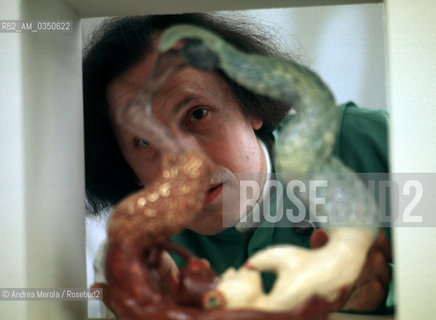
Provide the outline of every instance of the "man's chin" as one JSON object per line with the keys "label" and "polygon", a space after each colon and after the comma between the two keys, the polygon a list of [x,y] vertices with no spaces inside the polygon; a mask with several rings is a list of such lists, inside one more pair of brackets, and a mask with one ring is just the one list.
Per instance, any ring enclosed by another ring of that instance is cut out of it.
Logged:
{"label": "man's chin", "polygon": [[220,201],[202,209],[197,215],[196,219],[191,222],[189,229],[201,234],[208,235],[214,235],[223,231],[229,228],[235,227],[244,217],[246,215],[241,215],[239,208],[239,206],[226,206],[224,211]]}
{"label": "man's chin", "polygon": [[214,235],[225,230],[227,228],[223,226],[222,212],[221,208],[212,208],[215,206],[211,206],[204,208],[198,213],[196,217],[187,228],[193,231],[205,235]]}

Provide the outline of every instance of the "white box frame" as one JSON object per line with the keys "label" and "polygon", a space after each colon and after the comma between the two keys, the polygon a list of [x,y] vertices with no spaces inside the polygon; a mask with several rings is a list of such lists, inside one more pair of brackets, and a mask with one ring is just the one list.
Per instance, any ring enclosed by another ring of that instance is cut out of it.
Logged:
{"label": "white box frame", "polygon": [[[84,182],[80,18],[121,15],[282,7],[369,3],[381,1],[311,0],[234,0],[216,1],[196,0],[184,1],[182,7],[177,0],[89,0],[11,0],[0,4],[0,20],[73,19],[74,31],[67,34],[0,34],[0,118],[1,145],[0,202],[2,221],[0,228],[0,287],[13,287],[86,287]],[[390,137],[391,167],[393,172],[434,172],[436,168],[436,58],[436,3],[432,0],[407,1],[403,0],[386,0],[385,5],[386,11],[388,102],[388,109],[391,115]],[[396,319],[432,319],[436,311],[436,250],[436,229],[426,228],[394,229],[395,268],[397,305]],[[36,301],[7,302],[0,301],[0,318],[8,319],[87,319],[86,302]],[[436,208],[436,196],[432,203]]]}

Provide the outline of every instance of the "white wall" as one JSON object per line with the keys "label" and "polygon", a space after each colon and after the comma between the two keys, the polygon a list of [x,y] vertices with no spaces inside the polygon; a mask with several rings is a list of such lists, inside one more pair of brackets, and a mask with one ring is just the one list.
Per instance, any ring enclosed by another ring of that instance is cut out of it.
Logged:
{"label": "white wall", "polygon": [[383,20],[384,8],[383,4],[364,4],[360,5],[346,5],[280,9],[250,10],[247,15],[255,17],[255,21],[260,21],[271,27],[273,37],[281,39],[282,47],[286,50],[295,54],[305,64],[317,72],[330,87],[334,94],[338,103],[342,103],[351,100],[364,107],[376,109],[386,108],[384,24]]}
{"label": "white wall", "polygon": [[[391,112],[390,150],[392,159],[392,168],[393,172],[424,173],[436,173],[436,2],[432,0],[422,0],[411,2],[407,0],[386,0],[388,47],[387,53],[389,74],[388,81],[388,107]],[[396,261],[396,271],[395,278],[399,320],[417,319],[422,320],[432,320],[436,318],[436,228],[430,227],[424,228],[422,225],[414,228],[397,228],[394,237],[394,250]],[[416,216],[434,215],[436,206],[435,198],[436,192],[436,180],[422,192],[431,200],[428,206],[413,212]],[[428,179],[435,176],[423,175]]]}
{"label": "white wall", "polygon": [[[0,171],[0,288],[85,288],[85,222],[83,146],[82,98],[81,87],[81,52],[78,15],[71,8],[56,0],[25,1],[12,0],[0,2],[0,19],[68,19],[74,21],[74,30],[69,33],[0,33],[0,159],[2,167]],[[0,301],[0,319],[82,319],[86,317],[86,301],[74,302],[51,300],[47,301]]]}
{"label": "white wall", "polygon": [[[20,37],[15,34],[0,34],[0,76],[0,114],[0,162],[1,166],[0,175],[0,217],[0,282],[2,287],[26,287],[26,281],[26,256],[26,252],[23,248],[26,242],[25,208],[24,164],[22,160],[24,151],[23,145],[24,134],[22,126],[23,112],[21,107],[22,89],[20,76],[21,66],[20,60],[15,58],[21,56],[21,47]],[[24,302],[17,302],[14,306],[0,301],[0,316],[14,313],[17,319],[24,319],[26,312]],[[8,12],[10,19],[17,19],[20,15],[20,8],[18,3],[12,2],[0,2],[0,12]]]}

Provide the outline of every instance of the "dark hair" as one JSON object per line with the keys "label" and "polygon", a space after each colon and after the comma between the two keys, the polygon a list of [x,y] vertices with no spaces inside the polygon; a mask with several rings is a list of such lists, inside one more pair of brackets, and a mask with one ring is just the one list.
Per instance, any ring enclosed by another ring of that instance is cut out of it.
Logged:
{"label": "dark hair", "polygon": [[[247,52],[269,55],[279,55],[276,50],[266,45],[266,37],[259,34],[254,34],[242,29],[241,25],[230,25],[221,20],[206,14],[182,14],[174,15],[137,16],[107,19],[93,35],[84,52],[83,71],[84,115],[85,135],[85,159],[86,187],[89,213],[95,214],[116,203],[128,194],[139,189],[134,173],[122,156],[115,138],[108,114],[108,104],[106,98],[106,88],[112,80],[136,64],[147,54],[154,50],[153,35],[162,31],[172,25],[179,23],[187,23],[197,25],[212,30],[238,49]],[[270,144],[272,137],[272,132],[289,110],[290,106],[272,100],[266,97],[255,94],[243,88],[224,75],[220,73],[229,86],[239,103],[243,113],[263,119],[263,126],[255,133],[263,140]]]}

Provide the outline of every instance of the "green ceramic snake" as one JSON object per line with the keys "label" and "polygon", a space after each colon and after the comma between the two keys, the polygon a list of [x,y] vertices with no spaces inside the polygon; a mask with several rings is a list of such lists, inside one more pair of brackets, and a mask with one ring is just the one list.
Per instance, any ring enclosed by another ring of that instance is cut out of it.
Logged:
{"label": "green ceramic snake", "polygon": [[[234,284],[244,277],[233,274],[224,277],[218,290],[220,295],[228,298],[224,304],[228,307],[245,307],[268,308],[274,310],[290,310],[315,293],[332,298],[336,296],[341,287],[345,287],[354,281],[365,259],[366,252],[373,240],[377,223],[377,211],[375,203],[357,176],[332,154],[338,123],[338,113],[332,93],[314,72],[296,63],[271,57],[240,52],[217,36],[209,31],[191,25],[177,25],[166,30],[161,37],[160,51],[166,51],[183,39],[187,40],[182,50],[185,59],[193,66],[200,69],[208,70],[219,68],[235,81],[249,90],[292,105],[297,113],[290,122],[283,123],[276,145],[276,169],[286,180],[306,174],[309,179],[328,179],[328,187],[323,193],[326,203],[320,210],[324,217],[320,225],[328,231],[330,240],[329,244],[315,254],[304,249],[291,247],[278,247],[266,250],[250,258],[247,263],[251,269],[275,271],[279,277],[272,292],[266,296],[262,291],[256,300],[252,297],[236,302],[232,302]],[[319,264],[320,260],[333,260],[320,269]],[[327,281],[331,284],[328,289],[323,288],[322,281]],[[330,266],[330,276],[325,273]],[[345,274],[342,279],[337,272]],[[304,200],[311,201],[310,195]],[[300,269],[296,268],[295,264],[300,264]],[[351,226],[360,228],[342,228]],[[348,267],[350,272],[343,271]]]}

